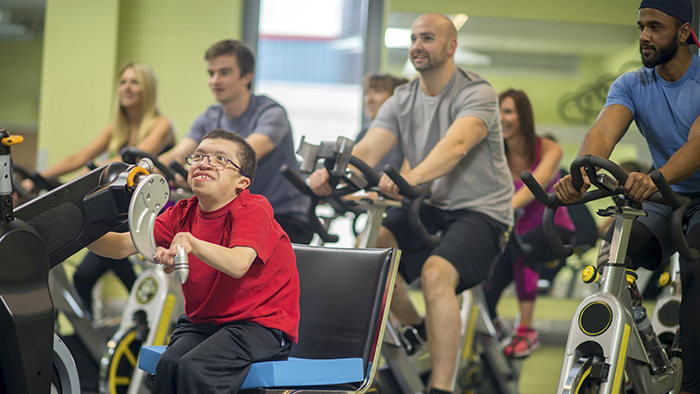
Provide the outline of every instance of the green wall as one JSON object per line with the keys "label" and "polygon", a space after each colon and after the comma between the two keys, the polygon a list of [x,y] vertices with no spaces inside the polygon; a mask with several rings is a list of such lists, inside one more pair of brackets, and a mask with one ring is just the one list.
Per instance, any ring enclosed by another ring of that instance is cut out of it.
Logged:
{"label": "green wall", "polygon": [[178,138],[186,134],[192,121],[213,101],[207,87],[206,64],[203,58],[205,50],[216,41],[227,38],[240,38],[243,0],[47,0],[45,33],[41,82],[42,92],[39,119],[39,161],[42,167],[54,163],[66,155],[85,146],[111,119],[116,73],[123,64],[132,61],[146,62],[154,68],[159,78],[159,100],[161,111],[174,121]]}
{"label": "green wall", "polygon": [[[24,67],[13,62],[13,86],[23,87],[14,101],[0,96],[0,122],[10,113],[19,121],[39,122],[40,165],[45,166],[82,147],[110,121],[116,73],[120,66],[131,61],[143,61],[153,66],[159,78],[159,103],[162,112],[174,121],[178,137],[185,136],[193,119],[213,100],[207,86],[204,52],[209,45],[221,39],[241,37],[243,0],[47,0],[46,23],[41,77],[41,105],[37,116],[32,114],[32,104],[36,114],[39,81],[36,69],[42,57],[37,48],[43,42],[10,44],[0,42],[0,50],[32,66]],[[449,0],[430,3],[430,10],[449,14],[462,12],[475,16],[629,25],[636,22],[637,0]],[[479,71],[500,91],[510,87],[525,90],[532,100],[537,123],[549,126],[563,124],[556,113],[556,103],[563,94],[576,91],[581,85],[594,82],[600,75],[619,72],[622,65],[639,58],[635,42],[630,47],[611,56],[582,58],[576,73],[568,77],[528,76],[505,75]],[[423,0],[385,0],[386,16],[391,12],[426,12],[426,6]],[[4,84],[9,65],[3,62],[0,66],[0,82]]]}
{"label": "green wall", "polygon": [[0,41],[0,51],[3,59],[0,63],[0,84],[2,91],[0,95],[0,125],[11,124],[22,124],[35,125],[38,118],[40,89],[40,79],[42,52],[42,39],[35,39],[30,41]]}

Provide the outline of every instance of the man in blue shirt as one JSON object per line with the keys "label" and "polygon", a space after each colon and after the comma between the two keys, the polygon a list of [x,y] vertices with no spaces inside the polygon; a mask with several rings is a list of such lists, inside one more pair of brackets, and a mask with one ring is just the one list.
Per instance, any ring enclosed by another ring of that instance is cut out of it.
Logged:
{"label": "man in blue shirt", "polygon": [[174,148],[160,156],[160,161],[167,163],[174,159],[183,163],[185,156],[193,153],[204,135],[211,130],[219,128],[232,131],[244,137],[256,152],[258,163],[258,176],[249,189],[251,193],[265,196],[273,207],[275,218],[294,243],[310,243],[313,233],[306,220],[306,212],[311,201],[299,192],[280,172],[281,166],[285,164],[298,173],[299,167],[294,151],[292,131],[285,109],[278,103],[266,96],[252,94],[251,87],[254,73],[255,61],[252,50],[245,44],[236,40],[225,40],[212,45],[204,55],[208,63],[209,85],[215,98],[218,102],[212,105],[194,121],[189,132]]}
{"label": "man in blue shirt", "polygon": [[[700,248],[700,171],[700,58],[690,52],[689,45],[698,45],[697,38],[692,30],[693,10],[691,0],[642,0],[638,17],[640,51],[645,68],[622,75],[611,87],[605,106],[594,125],[584,138],[578,155],[591,154],[607,158],[633,121],[647,141],[655,168],[661,172],[677,193],[690,197],[691,205],[686,213],[688,224],[687,240],[691,248]],[[681,261],[682,302],[680,314],[681,340],[684,348],[682,393],[700,393],[700,315],[694,311],[700,303],[700,266],[698,262]],[[648,216],[639,218],[634,222],[627,253],[635,268],[641,266],[656,266],[675,251],[668,232],[669,207],[646,202],[642,205]],[[624,186],[627,195],[637,201],[643,202],[658,189],[647,174],[633,171]],[[560,200],[567,203],[578,201],[590,184],[587,179],[581,191],[574,188],[569,175],[555,185],[555,190]],[[609,229],[606,239],[610,241],[612,233]]]}

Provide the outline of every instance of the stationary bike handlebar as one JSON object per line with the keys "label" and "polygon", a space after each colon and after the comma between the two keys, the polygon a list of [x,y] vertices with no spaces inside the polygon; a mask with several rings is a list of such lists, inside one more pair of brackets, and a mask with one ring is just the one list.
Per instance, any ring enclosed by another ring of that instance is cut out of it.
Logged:
{"label": "stationary bike handlebar", "polygon": [[289,166],[285,164],[280,169],[281,173],[303,194],[309,196],[311,199],[311,203],[307,211],[307,215],[308,223],[324,242],[333,243],[338,242],[339,238],[337,235],[330,234],[324,227],[316,214],[316,206],[328,200],[329,199],[316,195],[310,188]]}
{"label": "stationary bike handlebar", "polygon": [[409,211],[408,216],[409,224],[412,230],[421,241],[427,246],[433,248],[439,245],[442,242],[439,236],[430,234],[425,227],[420,218],[420,209],[422,204],[425,199],[430,198],[431,194],[430,189],[410,185],[393,166],[387,164],[384,169],[384,173],[397,185],[402,195],[410,199]]}
{"label": "stationary bike handlebar", "polygon": [[[521,178],[525,184],[532,192],[536,199],[546,206],[543,216],[543,227],[546,237],[554,251],[558,254],[564,256],[570,256],[573,252],[573,247],[564,244],[554,227],[554,218],[556,210],[563,206],[582,204],[606,197],[624,194],[624,188],[607,185],[597,179],[596,174],[596,168],[601,168],[609,172],[616,180],[619,185],[624,185],[628,177],[627,173],[616,164],[609,160],[598,156],[587,155],[576,158],[571,164],[570,171],[574,187],[580,190],[583,185],[582,167],[586,172],[590,182],[599,189],[586,192],[578,202],[571,204],[565,204],[558,199],[555,193],[547,193],[528,170],[521,173]],[[687,261],[696,261],[700,256],[699,251],[690,248],[682,231],[682,221],[685,212],[690,203],[688,197],[677,195],[660,172],[655,170],[650,176],[659,191],[650,196],[648,201],[668,205],[673,207],[669,225],[673,242],[680,255]]]}

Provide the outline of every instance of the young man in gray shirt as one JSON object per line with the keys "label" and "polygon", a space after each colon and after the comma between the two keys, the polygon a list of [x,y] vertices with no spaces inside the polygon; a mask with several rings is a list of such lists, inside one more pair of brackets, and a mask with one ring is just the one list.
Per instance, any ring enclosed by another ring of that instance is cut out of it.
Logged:
{"label": "young man in gray shirt", "polygon": [[306,215],[310,200],[299,192],[280,172],[281,165],[287,164],[293,171],[299,172],[299,166],[295,156],[291,128],[285,109],[278,103],[266,96],[253,94],[251,90],[255,61],[252,50],[242,42],[234,40],[225,40],[212,45],[204,55],[208,63],[209,85],[218,103],[212,105],[194,121],[189,132],[174,148],[160,156],[160,161],[167,163],[174,159],[183,163],[185,156],[193,153],[203,136],[210,131],[218,128],[232,131],[244,137],[256,152],[258,163],[258,176],[249,189],[251,193],[265,196],[273,207],[275,218],[294,243],[310,243],[313,233],[307,222]]}
{"label": "young man in gray shirt", "polygon": [[[398,246],[404,251],[400,269],[403,278],[409,282],[419,277],[426,302],[425,324],[410,302],[404,281],[398,282],[391,308],[402,323],[426,328],[431,354],[432,372],[430,393],[452,392],[457,355],[460,348],[460,332],[461,324],[456,293],[478,284],[487,277],[492,262],[500,253],[513,219],[512,203],[513,187],[504,151],[496,92],[481,76],[455,67],[454,54],[457,48],[457,32],[450,20],[441,14],[424,14],[412,24],[409,57],[419,73],[418,78],[396,89],[393,96],[384,103],[366,135],[353,149],[353,153],[372,167],[399,143],[411,168],[402,175],[409,184],[430,188],[433,194],[421,211],[421,217],[430,233],[442,232],[442,243],[434,249],[423,247],[409,228],[406,208],[389,211],[381,226],[377,247]],[[311,175],[310,185],[317,194],[328,195],[331,191],[326,170],[320,170]],[[399,198],[395,184],[384,174],[378,185],[387,196]]]}

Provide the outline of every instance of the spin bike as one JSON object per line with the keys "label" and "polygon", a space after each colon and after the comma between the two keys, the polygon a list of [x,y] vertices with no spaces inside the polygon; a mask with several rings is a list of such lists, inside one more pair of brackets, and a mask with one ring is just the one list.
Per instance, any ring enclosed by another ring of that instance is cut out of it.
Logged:
{"label": "spin bike", "polygon": [[[292,173],[283,172],[298,189],[311,197],[312,203],[308,211],[308,221],[317,229],[323,224],[315,214],[317,204],[328,203],[342,214],[349,212],[356,214],[366,210],[368,217],[365,229],[359,236],[358,247],[370,248],[375,246],[383,215],[390,206],[401,206],[401,202],[385,198],[379,192],[376,198],[358,198],[349,200],[344,197],[357,192],[374,192],[381,176],[366,164],[351,154],[354,141],[340,136],[336,142],[323,142],[318,145],[308,144],[303,137],[297,152],[303,159],[300,170],[304,173],[314,172],[319,160],[323,160],[323,164],[330,174],[330,182],[334,189],[332,196],[320,197],[314,194],[306,184]],[[453,393],[464,394],[473,392],[484,393],[517,393],[518,371],[505,356],[495,328],[489,317],[481,287],[477,286],[460,294],[462,300],[460,316],[462,322],[461,349],[453,379]],[[405,394],[413,394],[426,391],[431,366],[429,352],[426,345],[421,349],[413,349],[397,321],[387,323],[382,350],[386,363],[380,369],[381,391]],[[408,219],[411,227],[424,244],[435,248],[440,242],[440,236],[429,234],[421,222],[419,213],[423,201],[430,197],[430,190],[409,185],[393,167],[389,166],[384,171],[398,186],[402,195],[410,199]],[[347,165],[352,165],[355,169],[349,169]]]}
{"label": "spin bike", "polygon": [[152,173],[140,166],[131,166],[124,163],[110,163],[24,204],[15,211],[13,207],[11,178],[12,170],[10,147],[22,141],[20,137],[12,136],[4,130],[0,130],[0,190],[2,221],[0,225],[0,298],[0,349],[0,392],[9,394],[80,393],[80,381],[75,363],[66,345],[53,333],[55,314],[48,284],[49,270],[106,233],[121,225],[127,218],[129,204],[132,199],[167,198],[167,184],[162,176]]}
{"label": "spin bike", "polygon": [[[599,291],[584,299],[575,312],[569,333],[557,393],[617,393],[630,388],[637,394],[679,392],[682,378],[682,360],[680,356],[679,334],[675,332],[670,358],[661,346],[643,307],[632,298],[631,291],[635,287],[636,273],[624,266],[632,224],[637,217],[646,215],[637,202],[624,197],[621,206],[612,206],[597,213],[603,216],[613,216],[615,220],[609,260],[597,269],[591,266],[585,269],[582,276],[585,283],[598,283]],[[583,184],[581,169],[585,170],[591,183],[599,189],[586,192],[577,205],[625,192],[621,187],[627,179],[627,173],[608,159],[587,155],[573,160],[570,171],[574,186],[579,189]],[[669,227],[673,241],[680,255],[689,261],[698,260],[698,251],[689,248],[682,229],[682,219],[690,199],[674,193],[660,172],[654,171],[651,176],[659,191],[650,197],[649,201],[666,204],[673,207]],[[553,220],[556,209],[565,205],[556,198],[556,194],[547,194],[527,170],[520,176],[539,201],[547,207],[543,217],[545,234],[553,249],[560,255],[571,255],[572,247],[564,245],[554,229]],[[596,168],[604,169],[613,176],[596,172]]]}

